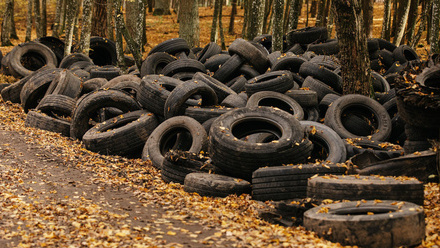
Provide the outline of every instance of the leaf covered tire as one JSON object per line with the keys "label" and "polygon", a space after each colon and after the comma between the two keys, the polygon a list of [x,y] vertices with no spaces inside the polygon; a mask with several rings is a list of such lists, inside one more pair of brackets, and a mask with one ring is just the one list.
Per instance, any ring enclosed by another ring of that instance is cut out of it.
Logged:
{"label": "leaf covered tire", "polygon": [[403,246],[408,247],[415,246],[421,243],[425,236],[425,225],[423,208],[415,204],[407,202],[398,203],[394,201],[387,200],[380,202],[375,201],[355,202],[348,202],[336,203],[322,206],[318,206],[309,210],[304,213],[304,225],[306,229],[316,232],[320,236],[325,238],[333,242],[338,242],[344,245],[356,245],[362,247],[399,247]]}
{"label": "leaf covered tire", "polygon": [[36,111],[28,111],[30,112],[26,115],[25,126],[30,127],[32,127],[40,129],[58,133],[62,134],[64,136],[69,137],[70,131],[70,123],[64,120],[58,119]]}

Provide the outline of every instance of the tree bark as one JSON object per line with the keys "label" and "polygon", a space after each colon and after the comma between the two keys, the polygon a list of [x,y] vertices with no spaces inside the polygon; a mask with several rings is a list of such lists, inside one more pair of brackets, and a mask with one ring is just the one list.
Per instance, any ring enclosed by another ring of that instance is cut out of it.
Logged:
{"label": "tree bark", "polygon": [[422,5],[422,13],[420,22],[418,30],[415,36],[412,40],[410,44],[411,47],[414,48],[421,38],[423,33],[427,28],[426,29],[427,23],[427,19],[428,13],[431,9],[431,1],[424,1]]}
{"label": "tree bark", "polygon": [[92,12],[92,0],[83,0],[83,11],[82,15],[83,17],[81,29],[81,37],[79,45],[80,52],[86,55],[89,55],[90,45],[91,28]]}
{"label": "tree bark", "polygon": [[398,24],[397,25],[399,18],[399,14],[398,16],[399,11],[398,4],[398,0],[393,0],[393,8],[392,8],[394,12],[393,11],[392,25],[390,35],[390,40],[391,38],[396,36],[396,32]]}
{"label": "tree bark", "polygon": [[225,0],[220,0],[219,18],[219,22],[218,20],[219,26],[219,30],[221,45],[222,50],[226,50],[225,40],[223,27],[222,20],[222,11],[223,1]]}
{"label": "tree bark", "polygon": [[218,36],[218,24],[220,8],[221,8],[220,4],[220,0],[214,0],[214,6],[212,23],[211,28],[211,32],[210,41],[213,42],[217,42]]}
{"label": "tree bark", "polygon": [[67,11],[66,12],[67,4],[67,0],[62,0],[62,6],[60,20],[60,27],[59,31],[62,32],[66,31],[65,30]]}
{"label": "tree bark", "polygon": [[269,30],[270,24],[268,24],[269,20],[271,20],[271,19],[273,0],[265,0],[264,17],[263,22],[263,26],[262,33],[269,33]]}
{"label": "tree bark", "polygon": [[64,56],[70,55],[73,41],[74,26],[75,24],[75,18],[77,14],[77,9],[78,5],[77,0],[70,0],[68,1],[67,2],[66,9],[70,11],[65,11],[67,12],[66,21],[66,34],[65,43]]}
{"label": "tree bark", "polygon": [[246,36],[245,39],[250,40],[251,40],[257,36],[262,34],[263,26],[263,21],[265,6],[265,1],[263,0],[253,0],[250,5],[249,20],[248,20]]}
{"label": "tree bark", "polygon": [[272,42],[272,51],[283,51],[283,20],[284,4],[284,0],[274,0],[273,5],[273,23]]}
{"label": "tree bark", "polygon": [[45,0],[41,0],[41,26],[42,36],[47,36],[47,1]]}
{"label": "tree bark", "polygon": [[107,4],[107,0],[95,0],[94,2],[92,18],[92,24],[91,35],[94,36],[106,37],[107,23],[105,20],[107,19],[107,12],[106,8],[108,3]]}
{"label": "tree bark", "polygon": [[169,15],[171,14],[170,9],[170,0],[155,0],[155,7],[153,13],[154,16],[161,15]]}
{"label": "tree bark", "polygon": [[[199,26],[199,20],[198,5],[197,0],[181,0],[179,8],[179,20],[180,18],[179,27],[179,37],[186,40],[190,47],[199,47],[199,35],[200,31]],[[220,2],[221,5],[221,1]]]}
{"label": "tree bark", "polygon": [[370,96],[370,85],[371,77],[369,69],[370,68],[370,64],[367,47],[367,41],[365,33],[363,29],[363,19],[359,0],[334,0],[332,4],[332,8],[335,18],[336,30],[340,52],[339,53],[341,65],[341,70],[343,85],[343,94],[360,94]]}
{"label": "tree bark", "polygon": [[154,8],[153,4],[154,6],[154,0],[147,0],[148,4],[147,2],[148,8],[148,12],[151,13],[153,12],[153,6]]}
{"label": "tree bark", "polygon": [[433,0],[432,5],[432,17],[431,30],[429,39],[431,44],[430,51],[431,54],[440,52],[439,43],[439,34],[440,14],[440,0]]}
{"label": "tree bark", "polygon": [[372,38],[373,36],[373,10],[374,0],[361,0],[362,4],[364,25],[364,29],[368,38]]}
{"label": "tree bark", "polygon": [[237,13],[237,0],[232,0],[231,3],[231,12],[229,25],[228,32],[231,35],[235,34],[234,27],[235,21],[235,17]]}
{"label": "tree bark", "polygon": [[302,0],[292,0],[291,3],[290,7],[290,11],[289,24],[288,29],[291,30],[297,29],[299,17],[301,14]]}
{"label": "tree bark", "polygon": [[326,0],[318,0],[318,4],[317,8],[318,8],[316,20],[315,26],[324,26],[325,24],[325,17],[326,19],[325,12]]}
{"label": "tree bark", "polygon": [[243,0],[242,8],[244,9],[243,25],[242,30],[242,38],[248,37],[247,36],[248,26],[250,14],[251,4],[251,0]]}
{"label": "tree bark", "polygon": [[407,44],[410,44],[414,38],[415,30],[418,14],[418,10],[419,0],[412,0],[411,3],[409,12],[407,28],[406,41]]}
{"label": "tree bark", "polygon": [[399,46],[401,42],[404,35],[405,30],[408,18],[411,1],[412,0],[406,0],[402,2],[401,3],[403,8],[402,11],[401,19],[400,19],[398,27],[396,31],[396,35],[395,37],[394,44],[397,46]]}
{"label": "tree bark", "polygon": [[111,40],[115,40],[114,30],[113,17],[113,8],[114,10],[113,1],[115,0],[107,0],[106,15],[106,24],[107,28],[106,32],[107,36],[106,37]]}
{"label": "tree bark", "polygon": [[11,41],[10,40],[11,29],[12,25],[11,24],[11,20],[14,14],[13,13],[13,1],[11,0],[6,0],[5,7],[2,24],[0,40],[1,46],[11,46],[13,45]]}
{"label": "tree bark", "polygon": [[283,18],[283,33],[286,33],[288,29],[289,20],[290,14],[289,16],[290,8],[291,0],[286,0],[285,2],[285,6]]}
{"label": "tree bark", "polygon": [[390,41],[390,31],[391,23],[391,0],[384,0],[384,11],[382,29],[381,34],[381,38],[386,40]]}
{"label": "tree bark", "polygon": [[27,10],[26,23],[26,29],[25,42],[31,41],[32,27],[32,6],[33,0],[28,0]]}
{"label": "tree bark", "polygon": [[[57,0],[56,3],[56,8],[54,22],[52,32],[52,36],[57,37],[59,37],[60,29],[60,25],[62,10],[63,0]],[[31,2],[30,0],[29,2]]]}
{"label": "tree bark", "polygon": [[35,22],[36,32],[37,38],[43,37],[43,29],[41,19],[40,1],[38,0],[34,0],[34,6]]}
{"label": "tree bark", "polygon": [[[13,39],[17,39],[19,38],[16,31],[16,28],[14,15],[12,15],[11,18],[10,22],[11,24],[11,29],[10,38]],[[14,0],[12,0],[12,3],[13,13],[15,13],[15,4]]]}
{"label": "tree bark", "polygon": [[119,9],[121,9],[121,0],[113,0],[114,15],[115,25],[115,40],[117,59],[117,66],[125,70],[126,66],[125,65],[124,53],[123,44],[122,28],[117,21],[118,15],[119,12],[123,12]]}

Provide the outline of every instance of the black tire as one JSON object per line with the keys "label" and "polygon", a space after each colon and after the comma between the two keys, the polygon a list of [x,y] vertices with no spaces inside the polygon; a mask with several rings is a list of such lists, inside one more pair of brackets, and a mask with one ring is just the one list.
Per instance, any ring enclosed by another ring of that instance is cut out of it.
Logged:
{"label": "black tire", "polygon": [[185,109],[185,111],[184,115],[193,118],[198,121],[198,122],[203,123],[212,118],[218,117],[225,113],[226,113],[234,109],[232,108],[228,108],[216,106],[208,107],[201,107],[195,106],[197,107],[189,107]]}
{"label": "black tire", "polygon": [[309,76],[307,77],[306,77],[302,86],[302,87],[316,92],[317,93],[318,101],[321,102],[327,94],[340,95],[339,93],[334,90],[329,86],[323,82],[310,76]]}
{"label": "black tire", "polygon": [[56,56],[57,60],[57,66],[61,62],[64,56],[64,49],[65,43],[58,38],[57,37],[49,36],[44,36],[46,37],[41,37],[34,40],[35,41],[47,46],[47,47],[53,51]]}
{"label": "black tire", "polygon": [[337,39],[332,41],[315,44],[309,44],[307,47],[307,51],[311,51],[319,55],[334,55],[339,53],[339,47]]}
{"label": "black tire", "polygon": [[243,90],[247,81],[245,77],[241,76],[239,76],[229,81],[225,84],[227,86],[234,91],[234,92],[239,93]]}
{"label": "black tire", "polygon": [[402,96],[397,96],[396,101],[397,99],[397,104],[399,115],[407,124],[414,126],[425,128],[438,128],[438,123],[440,123],[440,115],[438,109],[420,107],[410,103],[405,102]]}
{"label": "black tire", "polygon": [[175,55],[179,53],[184,52],[188,55],[190,52],[190,48],[186,41],[184,39],[180,38],[175,38],[164,41],[153,48],[152,48],[148,54],[148,56],[158,52],[165,52],[171,55]]}
{"label": "black tire", "polygon": [[101,90],[84,95],[77,103],[72,115],[72,119],[70,131],[70,135],[73,139],[77,139],[81,140],[83,136],[91,127],[89,123],[90,118],[94,117],[100,109],[108,107],[113,107],[125,112],[140,110],[141,108],[137,101],[133,99],[130,95],[122,91],[111,89],[108,90]]}
{"label": "black tire", "polygon": [[339,68],[340,68],[340,63],[339,59],[334,56],[320,55],[318,55],[309,60],[309,62],[323,66],[330,70],[334,71]]}
{"label": "black tire", "polygon": [[81,95],[83,95],[90,92],[95,91],[99,89],[108,82],[105,78],[94,78],[86,81],[82,84],[83,86],[82,90]]}
{"label": "black tire", "polygon": [[[267,57],[267,50],[264,52],[252,43],[240,38],[238,38],[231,43],[229,47],[228,52],[232,55],[236,54],[243,58],[246,62],[250,64],[261,74],[265,73],[269,65],[269,61]],[[264,49],[261,45],[257,43],[259,45]]]}
{"label": "black tire", "polygon": [[25,77],[14,83],[9,86],[8,86],[1,90],[1,94],[2,98],[5,102],[9,101],[13,103],[21,103],[20,96],[21,90],[28,80],[38,73],[39,73],[39,71]]}
{"label": "black tire", "polygon": [[347,172],[347,168],[341,165],[318,163],[314,163],[312,164],[301,164],[289,166],[278,166],[261,168],[253,172],[252,179],[252,185],[253,189],[252,194],[253,199],[261,201],[274,200],[285,200],[299,198],[305,198],[307,195],[307,181],[312,177],[316,175],[326,175],[330,174],[341,175]]}
{"label": "black tire", "polygon": [[171,117],[184,114],[186,106],[185,103],[190,97],[196,95],[200,95],[202,99],[200,106],[213,106],[218,104],[217,97],[214,90],[203,82],[198,82],[194,79],[189,81],[184,82],[179,85],[172,90],[165,102],[164,109],[164,115],[165,119],[171,118]]}
{"label": "black tire", "polygon": [[385,76],[391,74],[397,73],[399,74],[408,66],[408,62],[402,63],[398,62],[400,61],[395,61],[386,71],[383,75]]}
{"label": "black tire", "polygon": [[90,72],[90,78],[104,78],[108,80],[109,81],[121,75],[121,71],[120,69],[115,67],[114,68],[110,68],[99,67],[92,69]]}
{"label": "black tire", "polygon": [[231,56],[228,54],[217,54],[207,59],[204,64],[206,69],[210,72],[213,73],[215,73]]}
{"label": "black tire", "polygon": [[224,99],[230,95],[236,95],[237,93],[221,82],[214,78],[209,76],[206,74],[200,72],[196,72],[198,73],[195,73],[193,79],[199,81],[201,81],[210,87],[214,90],[217,96],[219,102],[223,101]]}
{"label": "black tire", "polygon": [[394,201],[385,200],[381,202],[374,201],[333,203],[328,205],[318,206],[305,212],[303,221],[304,227],[333,242],[338,242],[344,245],[354,245],[362,247],[396,247],[403,246],[408,247],[415,246],[421,243],[425,236],[425,225],[423,208],[413,203],[405,202],[398,204]]}
{"label": "black tire", "polygon": [[69,97],[75,99],[80,95],[82,88],[82,84],[80,79],[69,71],[70,70],[63,70],[53,79],[47,90],[45,95],[54,94],[64,95]]}
{"label": "black tire", "polygon": [[33,111],[29,111],[27,115],[26,114],[25,126],[30,127],[32,127],[40,129],[58,133],[62,134],[64,136],[69,137],[70,123],[64,120],[48,116],[48,115],[39,112]]}
{"label": "black tire", "polygon": [[201,72],[206,73],[206,69],[204,65],[198,61],[197,60],[189,59],[179,59],[174,61],[173,61],[168,64],[163,68],[162,73],[163,75],[168,76],[172,76],[175,74],[182,72]]}
{"label": "black tire", "polygon": [[291,98],[297,102],[304,108],[310,108],[317,107],[318,105],[318,96],[316,92],[312,90],[289,90],[284,94]]}
{"label": "black tire", "polygon": [[141,80],[140,78],[134,75],[129,74],[126,74],[119,76],[112,79],[102,86],[102,88],[113,88],[123,82],[133,82],[139,84],[140,84]]}
{"label": "black tire", "polygon": [[298,73],[300,68],[303,63],[307,61],[303,58],[299,56],[295,55],[291,56],[285,56],[279,57],[271,68],[271,71],[283,70],[287,70],[296,73]]}
{"label": "black tire", "polygon": [[273,91],[281,93],[285,93],[285,92],[293,87],[293,81],[292,74],[288,71],[272,71],[274,72],[269,72],[256,77],[246,82],[245,86],[245,90],[248,96],[250,96],[256,92],[265,91]]}
{"label": "black tire", "polygon": [[372,71],[371,74],[373,90],[376,92],[389,92],[391,89],[389,84],[383,76],[382,76],[378,73],[374,71]]}
{"label": "black tire", "polygon": [[201,50],[197,57],[198,59],[201,63],[205,63],[207,59],[208,59],[213,56],[221,53],[221,51],[222,51],[220,46],[214,42],[210,42]]}
{"label": "black tire", "polygon": [[324,41],[328,39],[327,28],[323,27],[307,27],[305,28],[293,30],[288,33],[287,34],[287,39],[288,45],[292,46],[292,45],[297,43],[302,44],[309,44],[315,42]]}
{"label": "black tire", "polygon": [[402,64],[408,61],[418,60],[420,59],[417,53],[414,49],[407,45],[401,45],[395,49],[394,50],[393,52],[394,60]]}
{"label": "black tire", "polygon": [[46,91],[53,80],[61,71],[61,69],[47,69],[49,70],[44,70],[36,74],[29,79],[24,85],[20,93],[20,99],[23,110],[27,113],[31,109],[35,108],[40,100],[44,97]]}
{"label": "black tire", "polygon": [[230,108],[235,108],[246,107],[246,105],[247,101],[245,100],[237,94],[233,95],[231,94],[223,100],[220,104],[222,106]]}
{"label": "black tire", "polygon": [[416,179],[397,179],[393,177],[374,176],[345,175],[347,176],[325,177],[316,177],[312,178],[308,181],[307,192],[307,196],[311,198],[317,199],[350,200],[354,201],[359,200],[373,200],[377,199],[384,200],[407,201],[422,205],[424,201],[424,190],[423,183]]}
{"label": "black tire", "polygon": [[325,119],[324,123],[328,126],[332,128],[343,138],[352,138],[354,137],[359,138],[359,136],[350,132],[343,126],[342,121],[342,117],[344,113],[352,108],[360,108],[361,111],[366,111],[370,117],[371,116],[374,115],[375,119],[371,122],[375,121],[376,125],[377,125],[374,131],[371,135],[371,139],[374,140],[383,141],[387,140],[391,132],[392,125],[391,124],[391,120],[385,108],[381,104],[374,100],[368,97],[361,95],[354,94],[352,95],[346,95],[341,97],[332,103],[326,112]]}
{"label": "black tire", "polygon": [[328,69],[323,66],[309,62],[306,62],[302,64],[300,68],[299,73],[302,77],[312,76],[314,78],[319,80],[323,82],[339,93],[342,93],[342,81],[341,77],[332,71]]}
{"label": "black tire", "polygon": [[167,53],[163,52],[158,52],[148,56],[143,62],[141,68],[141,76],[142,78],[147,75],[156,74],[162,74],[162,71],[164,67],[170,63],[176,60],[176,58]]}
{"label": "black tire", "polygon": [[344,163],[347,158],[347,154],[345,146],[343,140],[339,136],[334,130],[327,126],[317,122],[307,121],[300,121],[301,124],[308,136],[308,138],[313,144],[313,148],[310,160],[310,162],[321,161],[328,163]]}
{"label": "black tire", "polygon": [[96,125],[85,133],[82,140],[88,150],[106,155],[123,155],[135,154],[141,151],[149,136],[158,125],[159,124],[157,118],[152,114],[144,110],[139,110],[124,114]]}
{"label": "black tire", "polygon": [[88,61],[79,61],[77,62],[76,62],[71,65],[66,69],[68,69],[74,71],[72,70],[82,69],[84,70],[86,68],[91,68],[91,66],[95,66],[92,62]]}
{"label": "black tire", "polygon": [[233,55],[216,70],[213,76],[216,79],[224,83],[241,68],[242,65],[244,64],[245,60],[243,59],[238,55]]}
{"label": "black tire", "polygon": [[250,194],[251,190],[251,184],[247,181],[232,177],[223,175],[212,174],[204,173],[190,173],[185,177],[184,184],[184,191],[192,193],[197,193],[202,196],[226,197],[230,195],[234,194],[238,196],[244,194]]}
{"label": "black tire", "polygon": [[[209,150],[213,164],[230,174],[245,179],[250,179],[253,171],[260,167],[269,166],[275,166],[287,163],[292,163],[301,162],[302,159],[297,156],[301,141],[304,137],[304,133],[299,121],[289,114],[283,111],[267,107],[260,107],[258,108],[242,108],[234,110],[224,114],[215,120],[211,127]],[[277,141],[268,143],[251,143],[241,139],[253,133],[270,133],[276,136]]]}
{"label": "black tire", "polygon": [[47,65],[57,67],[58,63],[57,59],[53,51],[46,46],[40,43],[34,42],[29,42],[20,44],[13,49],[9,54],[9,71],[13,76],[17,78],[21,78],[27,76],[31,74],[35,71]]}
{"label": "black tire", "polygon": [[301,106],[293,99],[281,93],[270,91],[261,91],[254,94],[249,98],[247,102],[246,107],[251,108],[256,108],[260,106],[264,106],[276,108],[284,111],[292,115],[299,120],[303,120],[304,116],[304,112]]}
{"label": "black tire", "polygon": [[116,45],[113,41],[103,37],[91,37],[90,40],[90,49],[89,56],[93,63],[99,66],[112,65],[116,65],[117,60],[116,49]]}
{"label": "black tire", "polygon": [[301,55],[305,53],[305,51],[302,46],[298,43],[296,43],[287,50],[286,53],[290,52],[297,55]]}
{"label": "black tire", "polygon": [[41,99],[41,100],[36,108],[38,110],[46,114],[54,117],[58,116],[63,117],[70,117],[72,114],[73,109],[75,108],[76,100],[68,96],[64,95],[54,94],[50,94],[52,95],[47,95]]}
{"label": "black tire", "polygon": [[397,46],[390,42],[384,39],[378,38],[376,38],[379,45],[379,49],[385,49],[391,52],[393,52],[397,47]]}
{"label": "black tire", "polygon": [[327,111],[330,105],[336,100],[340,98],[340,95],[332,94],[326,94],[319,103],[318,107],[320,114],[321,117],[324,118]]}
{"label": "black tire", "polygon": [[[194,153],[199,153],[207,147],[207,135],[202,125],[192,118],[184,116],[179,116],[168,119],[160,124],[150,135],[143,149],[142,156],[142,160],[151,160],[153,166],[157,168],[161,168],[164,160],[164,155],[170,150],[176,148],[179,150],[188,151]],[[186,133],[189,134],[184,139],[180,138],[178,136]]]}
{"label": "black tire", "polygon": [[391,67],[393,65],[394,61],[393,53],[385,49],[381,49],[383,50],[378,51],[378,58],[382,65],[384,65],[386,69],[387,68]]}
{"label": "black tire", "polygon": [[87,61],[91,63],[93,63],[93,61],[87,56],[81,53],[73,53],[63,58],[59,65],[59,68],[65,68],[65,69],[69,67],[73,64],[80,61]]}
{"label": "black tire", "polygon": [[428,150],[432,148],[433,146],[430,142],[426,140],[422,141],[415,141],[405,140],[404,145],[403,143],[403,148],[405,152],[405,154],[412,154],[416,152],[419,152]]}
{"label": "black tire", "polygon": [[309,121],[313,121],[318,122],[320,118],[319,112],[317,108],[315,107],[311,107],[313,108],[303,108],[304,112],[304,120]]}
{"label": "black tire", "polygon": [[425,141],[429,139],[433,139],[434,140],[438,138],[439,136],[439,130],[435,128],[425,128],[417,126],[413,126],[409,124],[405,124],[404,127],[404,131],[409,141]]}

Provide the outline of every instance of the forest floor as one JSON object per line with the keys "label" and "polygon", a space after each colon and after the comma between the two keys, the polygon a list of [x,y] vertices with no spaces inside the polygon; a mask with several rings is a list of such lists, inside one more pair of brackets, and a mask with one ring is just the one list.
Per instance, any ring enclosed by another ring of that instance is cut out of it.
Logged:
{"label": "forest floor", "polygon": [[[80,142],[53,133],[24,126],[25,114],[19,105],[0,100],[0,227],[0,247],[340,247],[340,245],[322,239],[301,227],[284,227],[271,224],[258,218],[258,211],[264,204],[253,200],[247,195],[220,198],[204,197],[184,192],[180,184],[165,184],[160,178],[160,174],[149,162],[113,156],[100,155],[86,150]],[[420,247],[440,247],[440,193],[439,184],[431,183],[425,186],[426,239]],[[148,49],[167,39],[178,37],[176,18],[174,14],[166,17],[148,16]],[[201,45],[208,43],[212,9],[201,8]],[[23,21],[17,23],[20,40],[12,41],[16,44],[24,41]],[[223,23],[227,25],[230,8],[225,8]],[[15,82],[14,78],[0,76],[0,82]],[[240,35],[226,35],[227,45]],[[240,10],[235,29],[241,31],[241,23]],[[5,54],[13,47],[0,47]],[[302,17],[300,25],[304,26],[305,21]],[[375,19],[375,29],[379,21]]]}

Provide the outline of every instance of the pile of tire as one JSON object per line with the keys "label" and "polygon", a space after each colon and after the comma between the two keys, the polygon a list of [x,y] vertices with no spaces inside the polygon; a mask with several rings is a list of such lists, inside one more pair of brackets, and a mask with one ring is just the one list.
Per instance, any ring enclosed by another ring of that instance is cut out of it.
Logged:
{"label": "pile of tire", "polygon": [[[0,90],[3,100],[21,104],[27,115],[25,125],[59,133],[65,136],[80,140],[88,150],[102,154],[147,159],[159,170],[164,181],[183,184],[186,191],[206,196],[226,197],[231,194],[251,194],[254,199],[259,201],[301,199],[306,197],[359,200],[370,197],[386,199],[386,193],[401,201],[411,200],[419,204],[423,204],[423,188],[419,187],[406,195],[399,194],[400,187],[376,188],[367,184],[366,194],[360,194],[355,190],[340,191],[339,184],[329,187],[311,183],[319,178],[338,177],[350,173],[368,174],[372,171],[391,176],[416,176],[423,181],[427,176],[421,170],[397,171],[383,161],[393,161],[393,165],[414,159],[410,154],[405,155],[400,145],[415,134],[407,132],[411,126],[400,118],[399,102],[396,93],[395,83],[404,71],[391,64],[387,71],[381,70],[372,73],[376,99],[360,95],[342,95],[342,80],[339,59],[334,55],[338,41],[327,40],[327,30],[318,28],[290,31],[286,36],[285,53],[271,52],[270,36],[264,34],[253,41],[236,39],[225,52],[214,42],[202,48],[190,48],[184,39],[177,38],[164,41],[151,50],[140,68],[132,67],[126,72],[115,66],[113,43],[103,38],[94,38],[98,47],[90,56],[74,53],[61,59],[58,63],[55,44],[44,50],[52,60],[37,60],[29,72],[21,73],[11,61],[20,53],[35,58],[32,52],[19,51],[27,47],[44,46],[35,41],[18,46],[2,59],[2,69],[22,79]],[[393,47],[383,40],[375,39],[368,42],[371,59],[387,51]],[[391,60],[415,65],[418,59],[405,46],[405,59],[412,62],[403,62],[399,48]],[[365,185],[362,176],[348,177],[351,184]],[[432,154],[426,156],[427,163],[416,168],[423,168],[433,163]],[[367,160],[367,166],[348,165],[361,160]],[[47,38],[46,43],[56,41]]]}

